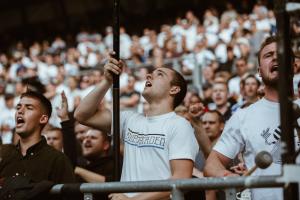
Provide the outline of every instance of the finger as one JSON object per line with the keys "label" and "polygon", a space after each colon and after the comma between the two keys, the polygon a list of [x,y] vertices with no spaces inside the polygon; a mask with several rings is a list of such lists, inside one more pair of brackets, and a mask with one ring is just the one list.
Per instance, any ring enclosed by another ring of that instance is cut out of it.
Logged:
{"label": "finger", "polygon": [[64,90],[61,92],[61,97],[63,101],[66,101],[66,96]]}
{"label": "finger", "polygon": [[107,70],[113,73],[113,74],[117,74],[117,75],[121,73],[121,69],[117,66],[113,64],[107,64],[106,69]]}
{"label": "finger", "polygon": [[116,59],[112,57],[111,56],[108,60],[108,62],[116,65],[120,65],[122,63]]}

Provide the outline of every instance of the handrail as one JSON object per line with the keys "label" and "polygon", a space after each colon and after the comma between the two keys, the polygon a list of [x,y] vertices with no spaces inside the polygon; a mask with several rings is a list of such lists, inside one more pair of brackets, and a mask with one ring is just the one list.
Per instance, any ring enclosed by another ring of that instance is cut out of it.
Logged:
{"label": "handrail", "polygon": [[53,186],[50,192],[52,194],[58,194],[62,193],[75,192],[79,188],[80,192],[85,193],[98,193],[107,192],[112,193],[117,192],[121,193],[126,192],[142,192],[165,191],[171,191],[174,187],[181,190],[189,190],[212,189],[237,188],[252,188],[275,187],[282,187],[287,184],[287,180],[282,178],[282,176],[262,176],[252,177],[233,177],[211,178],[197,178],[189,179],[167,180],[140,181],[130,182],[118,182],[96,183],[82,183],[78,188],[73,186],[79,184],[60,184]]}

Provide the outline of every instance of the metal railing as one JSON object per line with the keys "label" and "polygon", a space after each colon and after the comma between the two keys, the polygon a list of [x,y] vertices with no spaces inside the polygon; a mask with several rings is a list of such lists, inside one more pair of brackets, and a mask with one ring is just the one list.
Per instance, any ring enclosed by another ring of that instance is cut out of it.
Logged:
{"label": "metal railing", "polygon": [[118,182],[96,183],[83,183],[78,187],[74,187],[74,184],[59,184],[54,186],[49,193],[54,194],[67,195],[71,193],[79,191],[84,194],[84,200],[93,200],[93,194],[100,193],[114,193],[137,192],[171,191],[172,200],[184,200],[183,192],[188,191],[194,191],[212,189],[226,189],[226,199],[236,199],[236,193],[234,188],[254,188],[277,187],[286,187],[292,183],[300,183],[300,165],[283,165],[283,175],[279,176],[263,176],[233,177],[211,178],[201,178],[170,180],[145,181],[127,182]]}

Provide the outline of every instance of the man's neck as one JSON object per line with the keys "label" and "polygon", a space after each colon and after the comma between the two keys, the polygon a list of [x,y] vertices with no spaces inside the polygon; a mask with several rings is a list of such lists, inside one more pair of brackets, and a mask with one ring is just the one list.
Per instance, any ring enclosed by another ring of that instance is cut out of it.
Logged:
{"label": "man's neck", "polygon": [[26,138],[21,138],[20,141],[20,146],[22,155],[25,156],[28,149],[32,146],[38,143],[41,139],[41,135],[35,134],[32,135]]}
{"label": "man's neck", "polygon": [[272,87],[265,86],[265,97],[264,95],[265,99],[266,99],[270,101],[277,102],[279,102],[279,94],[277,88],[276,89]]}
{"label": "man's neck", "polygon": [[148,113],[147,111],[147,116],[155,116],[165,114],[173,111],[173,109],[169,102],[163,101],[164,102],[154,103],[150,103]]}
{"label": "man's neck", "polygon": [[227,103],[223,105],[219,105],[219,107],[217,104],[217,109],[222,115],[225,114],[228,109]]}

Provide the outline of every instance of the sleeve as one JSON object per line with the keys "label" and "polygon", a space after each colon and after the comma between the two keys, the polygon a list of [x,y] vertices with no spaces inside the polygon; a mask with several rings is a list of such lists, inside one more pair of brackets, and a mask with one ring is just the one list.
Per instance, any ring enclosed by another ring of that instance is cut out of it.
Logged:
{"label": "sleeve", "polygon": [[75,181],[75,177],[74,173],[73,168],[67,157],[63,154],[60,154],[54,161],[53,168],[52,172],[50,176],[51,177],[50,180],[57,184],[62,183],[74,183]]}
{"label": "sleeve", "polygon": [[76,148],[78,144],[75,136],[74,127],[74,121],[72,120],[66,120],[68,121],[61,122],[62,131],[63,135],[63,147],[65,155],[69,158],[71,162],[74,167],[77,165],[77,148]]}
{"label": "sleeve", "polygon": [[123,111],[121,112],[120,113],[120,136],[123,140],[123,136],[126,130],[127,124],[130,117],[131,116],[132,116],[136,113],[132,111]]}
{"label": "sleeve", "polygon": [[189,159],[195,161],[195,159],[199,149],[199,147],[194,134],[194,130],[188,121],[184,119],[179,119],[178,121],[172,122],[171,121],[172,127],[171,131],[172,129],[171,137],[169,143],[169,160],[178,159]]}
{"label": "sleeve", "polygon": [[241,126],[241,122],[240,120],[242,116],[241,115],[242,110],[238,110],[226,123],[224,129],[221,135],[221,136],[216,144],[213,149],[218,152],[231,159],[235,158],[239,152],[241,152],[245,145],[245,141],[242,135],[240,124]]}

